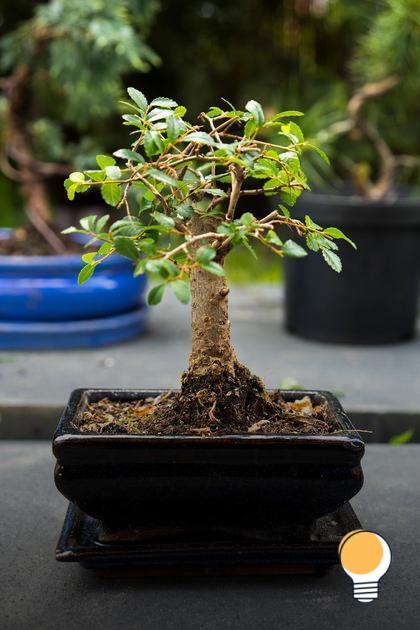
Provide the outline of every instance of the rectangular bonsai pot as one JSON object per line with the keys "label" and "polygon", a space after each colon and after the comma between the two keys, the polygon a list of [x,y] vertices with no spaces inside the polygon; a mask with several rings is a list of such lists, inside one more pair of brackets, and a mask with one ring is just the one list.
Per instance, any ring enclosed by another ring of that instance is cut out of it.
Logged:
{"label": "rectangular bonsai pot", "polygon": [[77,389],[73,392],[62,416],[53,439],[53,451],[56,458],[55,481],[58,490],[85,513],[100,520],[106,529],[170,525],[206,527],[234,524],[246,527],[274,525],[307,524],[347,503],[362,488],[363,476],[360,462],[364,452],[364,443],[345,415],[339,402],[331,393],[310,391],[283,391],[283,397],[289,401],[308,395],[315,402],[326,401],[332,418],[336,420],[344,433],[331,435],[283,435],[243,434],[208,437],[194,436],[166,436],[86,434],[79,431],[77,427],[86,404],[106,397],[115,401],[135,400],[159,395],[162,391]]}

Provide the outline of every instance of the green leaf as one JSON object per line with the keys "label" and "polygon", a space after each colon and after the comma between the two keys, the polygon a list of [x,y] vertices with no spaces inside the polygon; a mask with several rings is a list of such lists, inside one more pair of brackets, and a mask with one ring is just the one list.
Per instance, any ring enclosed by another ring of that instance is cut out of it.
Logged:
{"label": "green leaf", "polygon": [[144,227],[140,220],[136,218],[132,218],[126,217],[126,218],[119,220],[115,222],[110,226],[109,231],[115,235],[122,236],[131,237],[139,235],[143,231]]}
{"label": "green leaf", "polygon": [[280,174],[280,170],[278,165],[271,160],[264,158],[260,158],[255,164],[255,169],[256,173],[254,173],[260,177],[265,178],[269,177],[272,178],[277,178]]}
{"label": "green leaf", "polygon": [[323,228],[317,224],[311,219],[309,215],[306,215],[305,218],[305,225],[308,227],[318,230],[322,230]]}
{"label": "green leaf", "polygon": [[67,188],[67,196],[70,201],[74,200],[76,191],[77,191],[78,186],[79,185],[75,183]]}
{"label": "green leaf", "polygon": [[78,284],[80,285],[84,283],[92,276],[94,272],[95,266],[91,264],[86,264],[80,271],[78,275]]}
{"label": "green leaf", "polygon": [[221,189],[219,188],[206,188],[202,191],[206,193],[204,194],[210,194],[208,195],[215,196],[226,197],[227,195],[227,193]]}
{"label": "green leaf", "polygon": [[110,253],[113,248],[111,244],[112,243],[105,241],[107,242],[103,242],[98,251],[98,255],[105,255],[109,253]]}
{"label": "green leaf", "polygon": [[[278,178],[274,178],[266,181],[263,185],[264,192],[265,191],[271,189],[277,189],[284,184],[282,180]],[[271,194],[276,194],[276,190],[274,193],[272,192],[268,192],[264,194],[270,195]]]}
{"label": "green leaf", "polygon": [[86,171],[85,172],[86,176],[90,179],[97,182],[103,181],[106,177],[105,173],[101,170],[88,170]]}
{"label": "green leaf", "polygon": [[122,196],[122,192],[121,188],[119,184],[111,183],[104,183],[101,187],[101,194],[105,202],[114,207],[118,205],[121,200]]}
{"label": "green leaf", "polygon": [[265,237],[265,239],[269,244],[276,245],[280,247],[284,244],[275,231],[271,230],[269,231],[268,231]]}
{"label": "green leaf", "polygon": [[326,249],[322,249],[322,254],[324,259],[331,268],[338,273],[340,273],[342,269],[342,264],[340,259],[338,255],[330,250]]}
{"label": "green leaf", "polygon": [[283,188],[280,192],[280,197],[283,202],[288,204],[289,206],[293,206],[296,202],[297,199],[300,195],[302,191],[300,189],[296,188],[286,187],[287,188]]}
{"label": "green leaf", "polygon": [[179,187],[179,182],[175,179],[163,171],[156,169],[153,168],[148,171],[148,175],[150,175],[156,180],[173,187]]}
{"label": "green leaf", "polygon": [[172,281],[171,285],[175,295],[180,302],[184,304],[188,304],[190,300],[190,286],[188,282],[183,280],[177,280],[173,282]]}
{"label": "green leaf", "polygon": [[146,256],[150,256],[155,255],[156,251],[156,244],[154,240],[150,238],[145,238],[138,241],[137,242],[137,246]]}
{"label": "green leaf", "polygon": [[164,143],[158,131],[156,130],[152,130],[151,132],[153,139],[154,142],[157,148],[157,152],[160,153],[164,152],[165,147]]}
{"label": "green leaf", "polygon": [[239,221],[242,225],[247,226],[251,226],[256,220],[256,219],[252,213],[248,212],[245,212],[239,219]]}
{"label": "green leaf", "polygon": [[181,126],[179,120],[173,115],[172,115],[167,118],[167,136],[170,141],[173,142],[179,137],[181,130]]}
{"label": "green leaf", "polygon": [[157,130],[149,130],[145,132],[143,143],[144,141],[144,146],[147,156],[150,157],[163,151],[164,149],[164,145],[162,140]]}
{"label": "green leaf", "polygon": [[245,136],[248,138],[252,138],[258,128],[256,122],[254,118],[250,118],[245,125],[244,130]]}
{"label": "green leaf", "polygon": [[174,111],[174,115],[181,118],[185,115],[187,111],[186,107],[182,106],[177,106]]}
{"label": "green leaf", "polygon": [[300,159],[296,152],[290,151],[286,151],[279,156],[282,163],[284,163],[288,171],[294,175],[298,177],[301,172],[300,168],[301,166]]}
{"label": "green leaf", "polygon": [[68,235],[66,234],[77,233],[81,231],[79,230],[73,226],[71,226],[61,231],[61,234]]}
{"label": "green leaf", "polygon": [[160,260],[148,260],[146,263],[145,267],[148,272],[154,274],[160,274],[162,267],[162,261]]}
{"label": "green leaf", "polygon": [[197,131],[189,134],[183,138],[183,142],[193,142],[199,144],[203,144],[211,146],[217,146],[217,144],[213,138],[209,134],[204,132]]}
{"label": "green leaf", "polygon": [[102,232],[110,216],[110,215],[107,214],[99,218],[96,225],[96,232],[98,233]]}
{"label": "green leaf", "polygon": [[151,214],[152,218],[153,216],[159,224],[170,228],[174,227],[175,223],[174,219],[173,218],[168,216],[163,213],[156,211]]}
{"label": "green leaf", "polygon": [[317,146],[306,142],[305,146],[313,150],[314,150],[329,166],[330,162],[328,155],[321,149]]}
{"label": "green leaf", "polygon": [[169,277],[176,277],[180,274],[179,269],[176,264],[172,261],[168,259],[166,260],[162,260],[162,264]]}
{"label": "green leaf", "polygon": [[136,115],[128,114],[123,114],[122,119],[126,122],[122,124],[128,125],[135,126],[140,129],[144,129],[144,124],[140,116]]}
{"label": "green leaf", "polygon": [[82,228],[88,231],[94,231],[96,220],[97,219],[96,215],[90,215],[85,217],[81,218],[79,222]]}
{"label": "green leaf", "polygon": [[134,162],[143,163],[145,162],[144,157],[140,154],[134,151],[127,149],[119,149],[113,153],[114,156],[127,160],[136,161]]}
{"label": "green leaf", "polygon": [[224,113],[222,109],[220,107],[212,106],[206,115],[210,118],[214,118],[214,117],[222,115]]}
{"label": "green leaf", "polygon": [[97,155],[96,157],[96,161],[99,167],[104,170],[106,167],[111,166],[116,164],[116,162],[114,158],[110,156],[104,155]]}
{"label": "green leaf", "polygon": [[177,102],[172,99],[164,97],[158,97],[154,99],[153,99],[151,103],[151,106],[153,106],[165,108],[174,108],[178,106]]}
{"label": "green leaf", "polygon": [[258,257],[254,249],[250,244],[247,238],[246,237],[242,237],[241,241],[242,243],[255,259],[258,259]]}
{"label": "green leaf", "polygon": [[331,240],[324,236],[322,235],[318,234],[316,235],[315,235],[321,249],[329,249],[334,251],[338,251],[338,246],[335,241]]}
{"label": "green leaf", "polygon": [[176,214],[181,216],[183,218],[189,218],[193,216],[194,210],[192,206],[185,203],[180,203],[182,204],[177,205],[175,209]]}
{"label": "green leaf", "polygon": [[254,119],[257,126],[259,127],[264,124],[264,113],[260,103],[254,100],[249,100],[244,108],[251,113]]}
{"label": "green leaf", "polygon": [[283,252],[285,256],[292,258],[301,258],[307,255],[307,251],[301,246],[297,243],[289,239],[284,243],[283,248]]}
{"label": "green leaf", "polygon": [[84,183],[85,181],[85,177],[84,173],[80,172],[74,172],[69,175],[69,178],[72,182],[77,183]]}
{"label": "green leaf", "polygon": [[221,223],[217,228],[217,232],[224,235],[229,236],[235,233],[236,231],[236,227],[234,224],[228,223]]}
{"label": "green leaf", "polygon": [[218,276],[223,276],[225,275],[223,267],[219,264],[213,261],[209,262],[201,265],[202,268],[211,273]]}
{"label": "green leaf", "polygon": [[275,121],[286,117],[297,117],[305,115],[303,114],[305,113],[295,110],[286,110],[275,115],[271,120],[271,121]]}
{"label": "green leaf", "polygon": [[281,129],[283,133],[287,135],[291,135],[295,140],[298,143],[304,142],[304,136],[302,131],[299,126],[295,123],[294,122],[290,122],[286,124],[281,126]]}
{"label": "green leaf", "polygon": [[315,252],[319,251],[320,247],[320,245],[318,241],[318,235],[314,234],[308,234],[306,237],[306,244],[308,248],[309,249]]}
{"label": "green leaf", "polygon": [[147,116],[147,119],[151,124],[160,120],[167,119],[172,113],[171,111],[167,109],[155,108],[151,110]]}
{"label": "green leaf", "polygon": [[139,275],[144,273],[145,271],[145,266],[146,260],[143,258],[139,260],[135,267],[133,275],[136,277]]}
{"label": "green leaf", "polygon": [[105,170],[107,177],[113,180],[116,180],[121,179],[121,170],[118,166],[114,165],[106,166]]}
{"label": "green leaf", "polygon": [[127,91],[130,97],[136,104],[143,113],[147,107],[148,103],[146,98],[143,93],[136,89],[132,87],[128,87]]}
{"label": "green leaf", "polygon": [[90,252],[83,255],[82,256],[82,261],[88,264],[91,264],[94,260],[97,254],[96,252]]}
{"label": "green leaf", "polygon": [[144,147],[147,157],[151,157],[157,150],[157,148],[154,142],[153,136],[150,130],[149,130],[145,132],[143,141]]}
{"label": "green leaf", "polygon": [[151,306],[156,305],[160,303],[164,294],[165,286],[165,284],[159,284],[152,288],[149,293],[147,299],[148,304]]}
{"label": "green leaf", "polygon": [[211,247],[207,246],[203,246],[199,248],[198,249],[196,253],[196,259],[199,264],[203,266],[204,265],[208,264],[211,260],[213,260],[216,255],[216,251]]}
{"label": "green leaf", "polygon": [[389,443],[393,445],[401,445],[406,444],[411,441],[414,435],[414,429],[411,428],[399,434],[395,435],[390,438]]}
{"label": "green leaf", "polygon": [[337,228],[331,227],[324,229],[323,234],[330,236],[337,239],[342,239],[349,243],[354,249],[358,249],[355,243],[345,235],[342,231]]}
{"label": "green leaf", "polygon": [[121,236],[116,238],[115,238],[114,242],[115,250],[121,255],[132,260],[137,261],[139,257],[139,253],[133,241],[127,237]]}

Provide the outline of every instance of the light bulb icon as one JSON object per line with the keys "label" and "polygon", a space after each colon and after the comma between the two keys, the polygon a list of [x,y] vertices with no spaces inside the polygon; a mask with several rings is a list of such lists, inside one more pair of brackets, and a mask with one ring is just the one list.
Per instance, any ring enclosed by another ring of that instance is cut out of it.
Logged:
{"label": "light bulb icon", "polygon": [[378,598],[378,583],[380,579],[387,571],[391,562],[391,551],[387,542],[378,534],[374,532],[366,530],[355,530],[347,534],[341,541],[339,547],[339,554],[342,568],[353,581],[353,594],[355,599],[363,603],[368,603]]}

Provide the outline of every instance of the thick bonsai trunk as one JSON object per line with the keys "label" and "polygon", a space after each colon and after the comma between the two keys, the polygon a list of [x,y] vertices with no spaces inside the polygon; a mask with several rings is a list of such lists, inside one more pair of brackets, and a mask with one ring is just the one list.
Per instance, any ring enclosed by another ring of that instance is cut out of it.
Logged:
{"label": "thick bonsai trunk", "polygon": [[[189,362],[189,369],[197,375],[210,371],[217,371],[221,369],[233,372],[236,359],[231,340],[231,328],[228,316],[228,289],[225,278],[213,274],[201,268],[194,268],[191,273],[191,290],[192,302],[191,315],[192,337],[192,350]],[[192,230],[194,235],[215,229],[214,219],[196,216],[192,219]],[[223,259],[218,258],[219,264],[223,264]]]}
{"label": "thick bonsai trunk", "polygon": [[193,269],[191,275],[192,310],[191,316],[192,336],[192,350],[188,366],[197,373],[223,368],[232,371],[235,360],[235,354],[231,341],[231,328],[228,316],[228,295],[229,291],[224,277],[220,277],[201,269]]}

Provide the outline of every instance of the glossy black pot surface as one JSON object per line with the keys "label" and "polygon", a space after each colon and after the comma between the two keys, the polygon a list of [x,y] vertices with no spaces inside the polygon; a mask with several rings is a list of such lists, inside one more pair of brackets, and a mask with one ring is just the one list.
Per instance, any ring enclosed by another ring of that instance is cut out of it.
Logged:
{"label": "glossy black pot surface", "polygon": [[286,290],[286,326],[292,332],[307,338],[327,342],[358,344],[377,344],[395,342],[414,337],[420,279],[420,200],[404,199],[393,201],[369,201],[353,196],[323,195],[304,193],[293,211],[293,218],[303,219],[306,213],[320,226],[339,228],[357,244],[357,252],[343,241],[339,241],[339,254],[343,264],[342,272],[338,274],[329,267],[318,253],[310,252],[308,256],[300,260],[286,259],[285,264]]}
{"label": "glossy black pot surface", "polygon": [[211,437],[189,436],[162,436],[81,434],[77,428],[78,420],[87,402],[107,397],[113,400],[135,400],[157,395],[160,391],[118,390],[113,391],[80,389],[73,392],[54,436],[53,449],[56,459],[55,482],[58,490],[84,512],[112,527],[169,524],[209,526],[233,523],[259,526],[260,522],[287,523],[309,523],[343,505],[359,491],[364,481],[360,462],[364,452],[364,444],[344,413],[337,399],[329,392],[284,391],[285,399],[292,400],[308,394],[314,401],[327,400],[330,415],[338,420],[343,432],[332,435],[279,435],[241,434]]}

